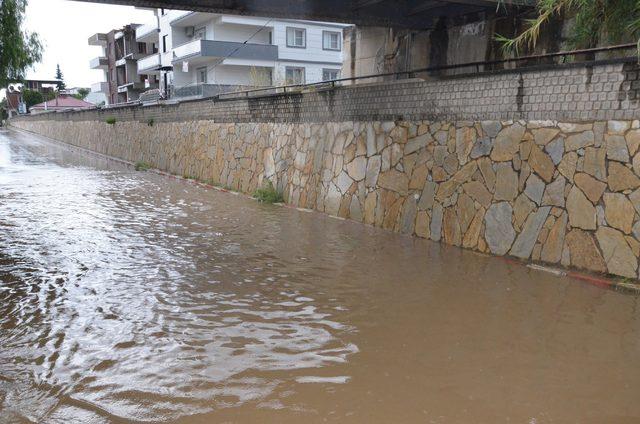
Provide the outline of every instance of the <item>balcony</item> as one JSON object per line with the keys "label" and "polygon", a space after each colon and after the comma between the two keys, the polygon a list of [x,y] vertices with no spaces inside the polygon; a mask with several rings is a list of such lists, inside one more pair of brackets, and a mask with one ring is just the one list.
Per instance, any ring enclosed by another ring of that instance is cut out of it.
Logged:
{"label": "balcony", "polygon": [[209,13],[200,12],[184,11],[186,12],[180,13],[176,16],[169,22],[172,27],[183,27],[201,25],[210,20],[215,16]]}
{"label": "balcony", "polygon": [[91,92],[98,93],[108,93],[109,91],[109,87],[107,82],[99,82],[91,85]]}
{"label": "balcony", "polygon": [[94,34],[88,38],[88,44],[94,46],[99,46],[106,47],[107,45],[107,35],[103,33],[98,33]]}
{"label": "balcony", "polygon": [[115,65],[118,66],[122,66],[126,65],[127,61],[136,61],[143,58],[146,55],[143,53],[129,53],[124,56],[117,60],[116,59]]}
{"label": "balcony", "polygon": [[119,88],[117,89],[118,93],[125,93],[130,90],[135,90],[133,91],[142,90],[146,87],[144,82],[129,82],[131,83],[126,83],[117,87]]}
{"label": "balcony", "polygon": [[153,42],[158,43],[159,39],[159,32],[160,30],[158,26],[157,22],[150,24],[142,25],[136,28],[136,42],[152,43]]}
{"label": "balcony", "polygon": [[257,87],[239,85],[217,84],[198,83],[179,87],[172,86],[169,88],[170,98],[185,100],[189,98],[205,98],[227,93],[251,89]]}
{"label": "balcony", "polygon": [[161,67],[161,63],[160,54],[156,53],[138,60],[137,63],[137,74],[147,74],[152,73],[159,72],[159,68]]}
{"label": "balcony", "polygon": [[90,68],[93,69],[108,69],[108,59],[105,57],[96,57],[90,61]]}
{"label": "balcony", "polygon": [[269,61],[278,59],[278,46],[269,44],[256,44],[248,43],[208,40],[195,40],[176,47],[173,51],[174,55],[173,62],[177,62],[192,58],[205,57],[219,58],[228,57],[237,59],[264,60]]}

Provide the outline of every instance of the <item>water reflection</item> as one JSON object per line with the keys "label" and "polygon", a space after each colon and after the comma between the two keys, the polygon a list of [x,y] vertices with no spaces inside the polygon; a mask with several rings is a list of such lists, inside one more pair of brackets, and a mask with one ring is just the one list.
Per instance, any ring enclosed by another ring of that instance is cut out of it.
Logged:
{"label": "water reflection", "polygon": [[[638,367],[629,367],[640,352],[635,298],[593,288],[487,258],[320,215],[261,205],[244,198],[206,190],[148,173],[142,173],[21,134],[0,131],[0,422],[429,422],[637,422],[640,412],[634,393],[640,386]],[[601,393],[612,394],[605,403]]]}
{"label": "water reflection", "polygon": [[[258,216],[251,220],[245,205],[217,205],[228,197],[206,193],[207,203],[198,198],[200,190],[178,184],[168,190],[164,178],[146,178],[141,186],[138,174],[111,169],[104,163],[98,169],[69,165],[77,157],[63,150],[8,142],[5,134],[2,141],[2,171],[0,179],[2,245],[0,310],[3,348],[0,353],[0,365],[5,382],[5,411],[37,422],[67,396],[91,405],[110,416],[143,420],[174,419],[187,414],[197,414],[266,398],[280,382],[267,376],[270,371],[311,369],[344,362],[358,347],[340,337],[351,329],[334,318],[332,307],[301,292],[296,259],[268,252],[280,249],[279,240],[261,237],[249,228],[262,226]],[[24,400],[24,390],[36,391],[38,402],[33,402],[34,393]],[[46,150],[47,161],[39,160],[42,150]],[[238,206],[241,214],[229,213]]]}

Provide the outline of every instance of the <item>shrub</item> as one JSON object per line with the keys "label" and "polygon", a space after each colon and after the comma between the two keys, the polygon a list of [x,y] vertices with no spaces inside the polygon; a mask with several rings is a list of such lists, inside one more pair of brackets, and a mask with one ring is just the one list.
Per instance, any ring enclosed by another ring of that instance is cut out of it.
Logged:
{"label": "shrub", "polygon": [[105,122],[110,125],[114,125],[116,122],[116,118],[114,117],[110,117],[106,118]]}
{"label": "shrub", "polygon": [[148,163],[143,161],[139,161],[135,163],[135,167],[134,165],[136,171],[146,171],[152,168],[151,164]]}
{"label": "shrub", "polygon": [[149,126],[153,126],[154,124],[154,120],[155,119],[151,118],[147,121],[147,125]]}
{"label": "shrub", "polygon": [[280,203],[284,201],[282,194],[277,191],[273,185],[271,181],[267,181],[267,183],[263,185],[263,187],[257,190],[254,194],[254,196],[258,201],[268,203]]}

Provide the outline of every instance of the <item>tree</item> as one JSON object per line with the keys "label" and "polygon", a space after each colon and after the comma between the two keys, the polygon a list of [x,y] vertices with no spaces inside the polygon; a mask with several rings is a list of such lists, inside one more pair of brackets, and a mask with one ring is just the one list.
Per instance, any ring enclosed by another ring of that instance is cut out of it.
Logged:
{"label": "tree", "polygon": [[42,46],[36,33],[29,33],[23,30],[22,28],[27,0],[0,0],[0,87],[5,87],[10,82],[17,82],[22,80],[27,69],[41,60],[42,50]]}
{"label": "tree", "polygon": [[79,88],[78,91],[78,93],[72,96],[80,100],[84,100],[90,92],[90,90],[86,88]]}
{"label": "tree", "polygon": [[41,103],[45,101],[44,96],[39,91],[24,89],[22,95],[23,99],[27,107],[28,108],[29,108],[34,105]]}
{"label": "tree", "polygon": [[636,0],[537,0],[535,17],[527,21],[526,28],[519,34],[512,38],[497,34],[496,39],[501,42],[505,51],[519,53],[523,48],[533,49],[537,42],[542,27],[555,17],[562,17],[571,18],[573,22],[570,27],[570,33],[569,44],[575,48],[587,48],[596,46],[599,42],[614,43],[638,38],[640,27],[640,1]]}
{"label": "tree", "polygon": [[8,118],[7,105],[7,101],[5,96],[0,103],[0,126],[2,126],[2,121]]}
{"label": "tree", "polygon": [[37,104],[54,99],[56,95],[55,92],[50,92],[44,93],[34,90],[24,89],[22,92],[22,98],[28,109]]}
{"label": "tree", "polygon": [[57,83],[58,90],[62,90],[66,88],[66,83],[65,85],[63,74],[60,68],[59,64],[56,65],[55,79],[59,80],[58,85]]}

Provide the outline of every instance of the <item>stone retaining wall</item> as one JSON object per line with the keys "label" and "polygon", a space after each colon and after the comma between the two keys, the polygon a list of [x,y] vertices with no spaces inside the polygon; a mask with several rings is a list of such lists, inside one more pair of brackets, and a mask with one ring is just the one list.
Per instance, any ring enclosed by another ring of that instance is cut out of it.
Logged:
{"label": "stone retaining wall", "polygon": [[145,161],[164,171],[218,183],[249,194],[267,178],[275,182],[288,203],[396,231],[484,252],[637,278],[640,249],[640,122],[636,120],[571,123],[548,121],[516,121],[434,122],[418,120],[303,123],[217,123],[210,120],[149,123],[131,120],[109,125],[103,121],[44,119],[35,118],[12,120],[11,125],[94,151],[132,161]]}

